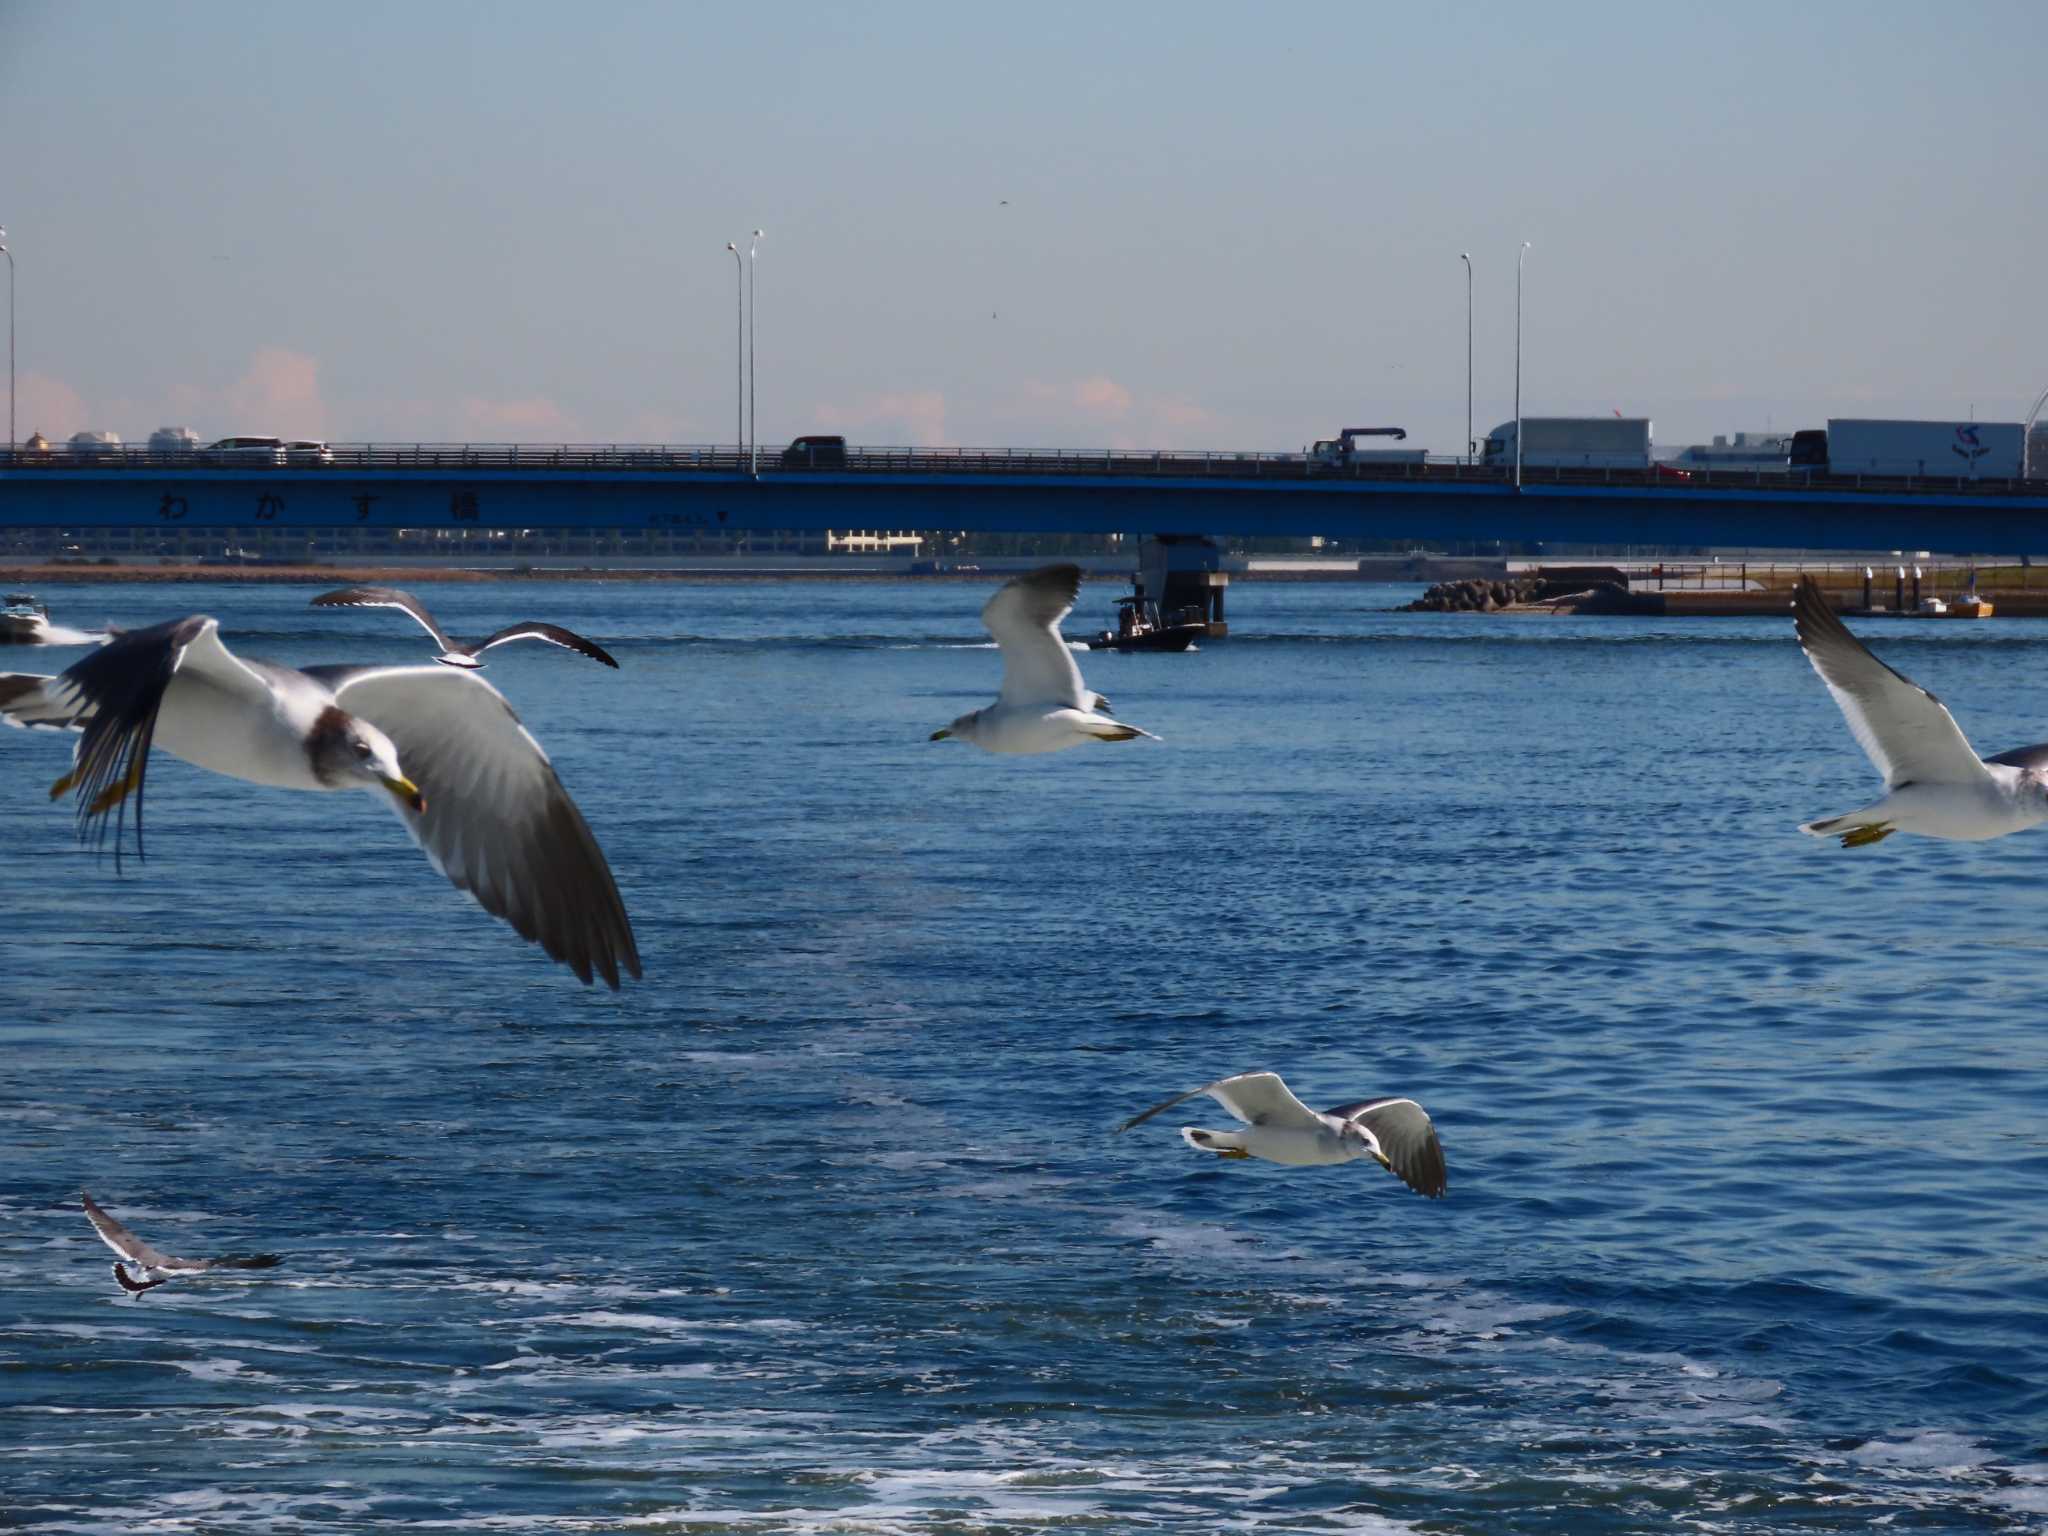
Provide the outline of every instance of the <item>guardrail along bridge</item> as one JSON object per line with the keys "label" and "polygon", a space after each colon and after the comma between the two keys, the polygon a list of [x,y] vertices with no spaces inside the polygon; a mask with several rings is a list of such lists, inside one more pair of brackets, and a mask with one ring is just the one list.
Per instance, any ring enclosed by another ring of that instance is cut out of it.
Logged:
{"label": "guardrail along bridge", "polygon": [[272,530],[360,528],[716,532],[885,528],[1012,532],[1324,537],[1427,542],[1500,541],[1810,549],[1933,548],[2014,554],[2048,548],[2048,481],[1832,476],[1807,472],[1524,468],[1519,488],[1505,469],[1458,460],[1325,466],[1301,454],[901,448],[770,450],[652,445],[359,444],[291,453],[282,464],[243,453],[110,448],[0,451],[0,534],[11,528]]}

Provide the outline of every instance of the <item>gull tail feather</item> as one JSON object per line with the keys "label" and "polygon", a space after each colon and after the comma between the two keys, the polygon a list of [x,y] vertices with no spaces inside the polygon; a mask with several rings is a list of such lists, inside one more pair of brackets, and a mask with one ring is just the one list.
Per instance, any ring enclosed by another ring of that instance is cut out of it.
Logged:
{"label": "gull tail feather", "polygon": [[1892,822],[1865,820],[1865,812],[1857,812],[1802,824],[1798,827],[1802,833],[1817,837],[1839,836],[1843,847],[1868,846],[1882,841],[1897,829]]}
{"label": "gull tail feather", "polygon": [[1082,732],[1106,741],[1124,741],[1142,737],[1156,741],[1160,738],[1140,728],[1102,716],[1083,716],[1075,723]]}

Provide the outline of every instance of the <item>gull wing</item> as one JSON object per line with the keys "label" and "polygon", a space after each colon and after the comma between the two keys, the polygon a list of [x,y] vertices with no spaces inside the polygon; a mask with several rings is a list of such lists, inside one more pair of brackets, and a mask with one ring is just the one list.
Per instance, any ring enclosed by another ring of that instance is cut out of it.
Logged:
{"label": "gull wing", "polygon": [[121,1258],[147,1269],[160,1269],[186,1266],[188,1262],[169,1257],[137,1237],[130,1229],[107,1213],[86,1192],[81,1192],[81,1205],[101,1239]]}
{"label": "gull wing", "polygon": [[1793,605],[1796,632],[1806,655],[1838,704],[1854,737],[1892,790],[1909,783],[1969,784],[1989,779],[1988,771],[1939,699],[1878,660],[1846,627],[1810,577],[1802,577]]}
{"label": "gull wing", "polygon": [[1277,1073],[1253,1072],[1232,1076],[1177,1095],[1129,1119],[1116,1128],[1119,1134],[1189,1099],[1209,1094],[1238,1120],[1251,1125],[1306,1130],[1324,1130],[1322,1119],[1291,1093]]}
{"label": "gull wing", "polygon": [[1406,1098],[1388,1098],[1355,1102],[1332,1109],[1327,1114],[1340,1120],[1357,1122],[1366,1131],[1392,1171],[1412,1189],[1430,1198],[1441,1198],[1447,1190],[1446,1165],[1431,1117],[1416,1101]]}
{"label": "gull wing", "polygon": [[340,589],[319,595],[311,600],[311,606],[332,607],[388,607],[397,609],[409,615],[424,628],[444,652],[458,650],[457,646],[441,629],[424,605],[409,592],[399,589],[371,586],[360,586]]}
{"label": "gull wing", "polygon": [[1059,633],[1059,623],[1074,607],[1082,577],[1078,565],[1060,563],[1022,575],[1005,584],[982,609],[983,622],[1000,647],[1005,667],[999,700],[1002,705],[1051,704],[1086,711],[1090,708],[1077,664]]}
{"label": "gull wing", "polygon": [[195,615],[138,630],[119,632],[97,651],[73,665],[41,689],[43,697],[69,716],[60,718],[47,711],[34,723],[72,726],[80,730],[71,772],[53,786],[52,799],[69,790],[73,793],[80,839],[104,844],[111,824],[118,863],[129,801],[134,807],[137,854],[143,854],[143,794],[148,755],[162,702],[173,676],[182,672],[264,708],[273,698],[271,686],[258,671],[230,653],[219,640],[217,620]]}
{"label": "gull wing", "polygon": [[524,638],[535,638],[571,650],[615,669],[619,665],[611,655],[593,642],[563,627],[541,622],[526,622],[507,627],[472,645],[458,648],[474,656],[496,645]]}
{"label": "gull wing", "polygon": [[595,970],[615,989],[622,969],[637,979],[642,973],[632,929],[604,855],[540,746],[498,691],[473,672],[426,664],[412,667],[314,667],[305,672],[332,689],[340,706],[382,729],[396,745],[401,768],[425,795],[423,813],[392,801],[410,833],[441,874],[589,984]]}
{"label": "gull wing", "polygon": [[1994,763],[2017,768],[2039,770],[2048,769],[2048,744],[2037,744],[2031,746],[2014,749],[1986,758],[1986,763]]}

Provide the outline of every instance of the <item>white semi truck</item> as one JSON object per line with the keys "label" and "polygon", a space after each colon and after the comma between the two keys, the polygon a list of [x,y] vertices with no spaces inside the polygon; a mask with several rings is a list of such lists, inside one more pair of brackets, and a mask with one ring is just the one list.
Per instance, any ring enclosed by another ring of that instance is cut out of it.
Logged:
{"label": "white semi truck", "polygon": [[1796,435],[1792,456],[1793,469],[1807,468],[1835,475],[1985,479],[2018,478],[2020,471],[2023,428],[2020,423],[1999,423],[1869,419],[1829,419],[1824,440],[1810,430]]}
{"label": "white semi truck", "polygon": [[[1651,464],[1652,424],[1649,418],[1601,417],[1522,417],[1521,422],[1521,463],[1526,468],[1649,470]],[[1484,442],[1483,463],[1512,470],[1516,462],[1517,422],[1508,420],[1491,431]]]}

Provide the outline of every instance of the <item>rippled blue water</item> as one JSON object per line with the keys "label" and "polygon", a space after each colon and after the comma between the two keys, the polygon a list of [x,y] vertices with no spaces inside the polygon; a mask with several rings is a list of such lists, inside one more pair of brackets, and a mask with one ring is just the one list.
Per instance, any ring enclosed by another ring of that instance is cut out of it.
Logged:
{"label": "rippled blue water", "polygon": [[[391,1520],[448,1530],[1762,1532],[2039,1530],[2048,1518],[2048,1087],[2041,1000],[2048,969],[2048,832],[1972,847],[1898,838],[1858,853],[1798,836],[1796,822],[1867,800],[1875,780],[1782,622],[1513,619],[1391,614],[1392,587],[1239,585],[1231,640],[1183,657],[1085,657],[1120,714],[1166,739],[1013,761],[924,738],[995,689],[967,584],[583,584],[432,588],[457,632],[545,615],[602,638],[620,674],[541,647],[494,653],[490,672],[546,744],[612,858],[647,961],[644,984],[588,991],[447,888],[368,798],[245,791],[159,756],[151,772],[151,858],[123,875],[80,850],[43,791],[64,760],[56,738],[0,731],[0,1525],[79,1531],[345,1531]],[[1169,1092],[1244,1068],[1277,1068],[1311,1101],[1407,1091],[1436,1113],[1452,1173],[1449,1199],[1427,1203],[1368,1165],[1298,1172],[1198,1158],[1163,1120],[1113,1139],[1116,1121]],[[424,655],[398,615],[309,613],[304,589],[49,587],[66,622],[214,613],[243,652],[302,662]],[[1987,751],[2048,736],[2048,623],[1879,629],[1882,654],[1941,693]],[[275,1249],[286,1267],[120,1296],[74,1198],[83,1185],[169,1250]],[[1073,628],[1105,622],[1112,593],[1094,586]]]}

